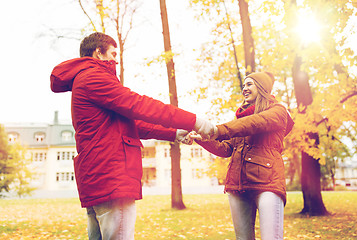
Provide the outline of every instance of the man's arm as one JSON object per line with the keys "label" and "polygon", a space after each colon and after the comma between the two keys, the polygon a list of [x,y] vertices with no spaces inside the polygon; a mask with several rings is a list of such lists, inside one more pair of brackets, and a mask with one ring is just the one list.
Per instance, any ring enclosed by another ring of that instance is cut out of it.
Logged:
{"label": "man's arm", "polygon": [[135,120],[135,121],[138,131],[140,139],[153,139],[169,141],[175,141],[176,137],[176,129],[163,127],[163,126],[145,122],[141,120]]}

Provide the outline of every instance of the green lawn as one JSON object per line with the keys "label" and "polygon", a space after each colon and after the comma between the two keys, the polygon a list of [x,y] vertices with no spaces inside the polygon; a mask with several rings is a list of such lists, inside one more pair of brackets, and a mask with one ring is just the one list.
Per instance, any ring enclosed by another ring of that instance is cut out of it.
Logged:
{"label": "green lawn", "polygon": [[[184,195],[185,210],[172,210],[170,196],[144,196],[144,199],[137,202],[136,240],[165,239],[205,239],[209,240],[234,239],[234,230],[232,225],[227,196],[223,194],[208,194],[206,195]],[[80,208],[80,202],[76,199],[29,199],[11,200],[1,199],[0,204],[0,240],[5,239],[86,239],[86,215],[85,210]],[[323,199],[326,207],[332,215],[324,217],[312,217],[302,216],[298,214],[303,205],[302,194],[290,192],[288,196],[288,200],[285,210],[284,230],[286,239],[340,239],[357,239],[357,192],[323,192]],[[259,231],[257,231],[257,239],[260,239]]]}

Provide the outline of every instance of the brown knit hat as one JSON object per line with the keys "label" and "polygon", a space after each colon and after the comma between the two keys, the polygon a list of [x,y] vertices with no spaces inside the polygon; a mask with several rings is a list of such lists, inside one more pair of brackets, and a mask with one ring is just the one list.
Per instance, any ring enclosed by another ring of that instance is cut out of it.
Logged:
{"label": "brown knit hat", "polygon": [[275,80],[273,74],[269,72],[255,72],[257,73],[252,73],[248,75],[245,79],[247,78],[251,78],[255,80],[255,82],[259,84],[266,92],[266,93],[270,94],[272,90],[273,85]]}

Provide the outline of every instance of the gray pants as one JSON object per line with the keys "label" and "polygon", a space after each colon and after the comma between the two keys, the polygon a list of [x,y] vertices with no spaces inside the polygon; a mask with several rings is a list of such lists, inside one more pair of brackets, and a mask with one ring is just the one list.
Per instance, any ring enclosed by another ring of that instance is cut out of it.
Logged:
{"label": "gray pants", "polygon": [[105,202],[101,204],[91,207],[87,208],[88,224],[88,234],[89,240],[134,240],[135,225],[136,217],[136,208],[134,199],[116,199],[116,200]]}
{"label": "gray pants", "polygon": [[281,198],[273,192],[265,192],[249,191],[242,193],[229,193],[229,201],[233,223],[237,240],[255,240],[255,222],[257,209],[259,212],[259,217],[261,237],[262,240],[283,240],[283,228],[284,208],[284,204]]}

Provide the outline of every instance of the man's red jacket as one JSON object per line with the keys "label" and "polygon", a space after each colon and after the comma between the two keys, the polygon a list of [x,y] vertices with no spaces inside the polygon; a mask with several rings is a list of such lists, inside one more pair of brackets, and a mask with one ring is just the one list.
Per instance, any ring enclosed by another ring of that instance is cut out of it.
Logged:
{"label": "man's red jacket", "polygon": [[176,129],[192,130],[196,120],[196,115],[146,96],[140,95],[123,86],[116,76],[116,65],[114,61],[104,61],[89,57],[84,57],[66,61],[60,64],[53,69],[51,76],[51,88],[53,92],[61,92],[72,91],[72,122],[76,132],[75,136],[78,155],[74,158],[74,165],[76,180],[82,207],[89,207],[109,200],[126,197],[142,199],[141,183],[142,171],[141,144],[140,139],[154,139],[175,141]]}

